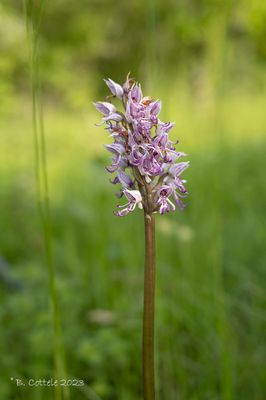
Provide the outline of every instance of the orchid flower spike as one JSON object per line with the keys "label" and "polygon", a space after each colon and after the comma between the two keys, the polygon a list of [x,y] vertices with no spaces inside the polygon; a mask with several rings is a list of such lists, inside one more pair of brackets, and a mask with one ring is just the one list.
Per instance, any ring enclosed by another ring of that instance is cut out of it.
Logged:
{"label": "orchid flower spike", "polygon": [[[161,108],[161,101],[155,100],[148,96],[143,96],[140,84],[128,76],[123,86],[107,78],[105,82],[111,92],[108,101],[94,103],[95,107],[103,115],[100,125],[105,124],[113,140],[112,144],[106,145],[107,150],[112,154],[112,164],[106,168],[108,172],[117,174],[111,183],[115,184],[119,183],[123,186],[119,197],[125,196],[129,202],[124,206],[118,206],[119,210],[114,213],[118,216],[124,216],[133,211],[137,205],[141,208],[143,207],[146,213],[157,213],[163,214],[176,210],[176,204],[181,211],[185,206],[181,199],[187,197],[188,193],[184,185],[185,181],[180,176],[189,165],[189,162],[179,162],[179,160],[187,154],[175,150],[174,143],[169,139],[168,134],[173,127],[174,123],[160,121],[159,116]],[[110,100],[116,98],[120,101],[123,111],[119,111],[116,106],[112,104]]]}

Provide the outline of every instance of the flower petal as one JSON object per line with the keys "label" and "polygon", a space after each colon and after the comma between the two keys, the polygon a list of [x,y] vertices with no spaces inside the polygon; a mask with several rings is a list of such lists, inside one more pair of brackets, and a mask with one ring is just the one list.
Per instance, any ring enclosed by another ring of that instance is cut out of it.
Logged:
{"label": "flower petal", "polygon": [[112,113],[114,113],[116,112],[116,108],[112,103],[106,102],[95,102],[97,103],[93,103],[93,104],[99,112],[100,111],[104,116],[107,116]]}
{"label": "flower petal", "polygon": [[121,100],[124,93],[122,86],[115,82],[111,79],[110,78],[108,79],[104,79],[104,80],[106,84],[109,88],[113,95],[119,98]]}

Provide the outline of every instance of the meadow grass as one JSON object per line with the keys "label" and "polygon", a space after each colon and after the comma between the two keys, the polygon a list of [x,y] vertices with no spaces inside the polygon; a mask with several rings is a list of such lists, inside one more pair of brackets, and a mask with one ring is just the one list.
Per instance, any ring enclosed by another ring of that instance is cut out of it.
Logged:
{"label": "meadow grass", "polygon": [[[0,310],[0,323],[5,329],[0,332],[1,376],[0,399],[54,399],[52,391],[42,387],[20,390],[10,383],[10,376],[25,378],[52,378],[55,354],[56,376],[66,375],[60,328],[62,323],[68,364],[68,375],[86,381],[85,387],[71,388],[72,398],[96,400],[139,400],[141,396],[141,334],[143,275],[143,220],[140,212],[123,219],[114,218],[113,213],[117,200],[103,167],[109,162],[102,146],[106,141],[105,131],[94,126],[99,117],[89,108],[94,96],[89,94],[83,112],[60,110],[53,104],[45,104],[45,131],[43,121],[38,64],[38,34],[41,24],[44,1],[25,0],[25,11],[31,54],[34,147],[31,132],[30,105],[24,97],[18,107],[1,118],[0,204],[2,211],[0,253],[11,265],[10,272],[20,283],[20,289],[0,286],[0,301],[6,305]],[[180,148],[190,154],[191,167],[187,172],[188,184],[191,194],[187,211],[157,219],[158,232],[157,249],[158,258],[156,332],[156,353],[158,396],[159,400],[264,400],[266,395],[265,368],[265,292],[264,288],[266,255],[265,244],[265,150],[266,146],[265,95],[231,85],[229,94],[226,81],[230,58],[234,54],[226,35],[230,19],[231,1],[227,1],[219,24],[214,20],[208,56],[209,67],[208,76],[199,89],[191,91],[189,79],[174,80],[162,74],[157,43],[159,2],[148,0],[146,9],[147,17],[146,36],[147,52],[143,67],[147,88],[164,102],[162,119],[176,119],[176,125],[171,137],[181,139]],[[52,301],[52,320],[47,308],[47,297]],[[55,393],[58,399],[69,394],[60,390]],[[76,89],[69,87],[67,92],[70,99]],[[62,319],[59,314],[58,296],[62,307]]]}
{"label": "meadow grass", "polygon": [[[264,105],[262,97],[231,97],[225,100],[221,117],[223,130],[217,128],[217,112],[211,102],[192,103],[188,96],[178,94],[166,101],[163,118],[176,117],[176,127],[173,134],[181,140],[181,148],[190,154],[191,166],[186,175],[191,196],[186,211],[157,219],[157,266],[156,362],[158,393],[161,400],[251,399],[264,400],[266,391],[263,368],[266,354],[263,333],[265,329],[265,293],[264,289],[266,252],[264,222],[266,195],[264,171],[266,167]],[[137,400],[141,398],[141,331],[143,260],[142,213],[138,212],[123,219],[115,218],[112,213],[116,206],[115,189],[109,182],[103,166],[109,161],[101,145],[106,142],[105,133],[93,126],[98,117],[90,110],[79,115],[51,109],[48,104],[46,108],[47,154],[55,272],[62,308],[62,320],[69,374],[86,382],[85,389],[71,388],[72,398]],[[14,276],[21,281],[23,288],[10,295],[4,287],[0,291],[1,301],[7,303],[0,316],[6,328],[1,333],[2,340],[13,348],[12,354],[1,347],[2,360],[1,375],[7,383],[10,376],[51,376],[52,335],[46,304],[48,281],[45,264],[43,241],[38,224],[38,215],[34,200],[34,178],[29,113],[26,107],[19,118],[1,118],[1,209],[6,210],[2,217],[1,254],[11,262]],[[0,389],[2,398],[21,398],[52,399],[52,392],[46,388],[30,389],[20,392],[13,386],[5,384]]]}
{"label": "meadow grass", "polygon": [[[53,335],[52,339],[53,343],[54,372],[51,374],[56,380],[67,379],[66,364],[62,334],[61,319],[61,315],[56,284],[52,235],[51,226],[50,205],[46,153],[46,138],[45,134],[42,95],[42,83],[40,79],[39,44],[39,35],[45,1],[41,0],[40,2],[35,4],[30,0],[24,0],[24,8],[25,20],[29,50],[30,83],[31,87],[32,113],[32,124],[34,155],[35,184],[36,198],[43,238],[44,251],[49,281],[49,295],[51,306],[51,321],[53,328]],[[54,388],[54,400],[69,399],[69,388],[66,386],[56,385]]]}

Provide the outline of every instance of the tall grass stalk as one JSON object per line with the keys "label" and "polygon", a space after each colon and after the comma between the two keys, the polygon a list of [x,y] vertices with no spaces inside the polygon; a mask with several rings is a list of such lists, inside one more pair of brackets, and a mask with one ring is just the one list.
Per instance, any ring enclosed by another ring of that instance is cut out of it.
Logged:
{"label": "tall grass stalk", "polygon": [[[50,212],[49,191],[46,154],[46,142],[43,115],[41,92],[39,52],[39,34],[42,18],[44,6],[44,0],[40,0],[39,5],[33,5],[32,0],[24,0],[24,8],[29,48],[31,83],[32,109],[33,127],[33,136],[35,160],[35,173],[37,202],[39,211],[43,234],[44,245],[49,278],[49,290],[51,303],[51,307],[53,330],[53,351],[54,357],[55,379],[61,379],[67,377],[62,335],[61,328],[61,318],[55,279],[55,272],[53,256],[51,222]],[[56,400],[66,399],[70,399],[69,390],[66,386],[54,386]]]}
{"label": "tall grass stalk", "polygon": [[159,65],[158,57],[157,40],[158,40],[157,35],[157,0],[148,0],[147,5],[147,36],[148,40],[146,41],[147,45],[146,54],[147,54],[146,63],[146,82],[148,90],[154,91],[155,87],[155,82],[157,81]]}

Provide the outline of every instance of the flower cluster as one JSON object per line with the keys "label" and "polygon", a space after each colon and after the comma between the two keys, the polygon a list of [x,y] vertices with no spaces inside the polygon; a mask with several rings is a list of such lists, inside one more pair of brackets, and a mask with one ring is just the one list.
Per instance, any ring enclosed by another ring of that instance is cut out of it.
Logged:
{"label": "flower cluster", "polygon": [[[188,194],[184,185],[185,181],[181,177],[182,172],[188,167],[189,162],[180,162],[179,159],[187,154],[175,150],[174,143],[169,139],[168,134],[174,124],[170,122],[163,122],[158,118],[161,108],[161,102],[148,97],[143,97],[140,85],[128,76],[125,83],[121,86],[110,79],[104,80],[112,94],[106,102],[93,103],[103,117],[100,125],[105,124],[108,131],[113,139],[113,143],[105,146],[112,155],[112,164],[105,168],[111,173],[116,173],[113,184],[121,183],[122,187],[118,197],[125,196],[128,201],[124,206],[118,206],[117,216],[124,216],[135,209],[137,205],[150,214],[158,211],[163,214],[175,209],[176,205],[181,209],[185,208],[181,199]],[[114,98],[120,99],[123,107],[123,112],[119,111],[115,105],[109,101]]]}

